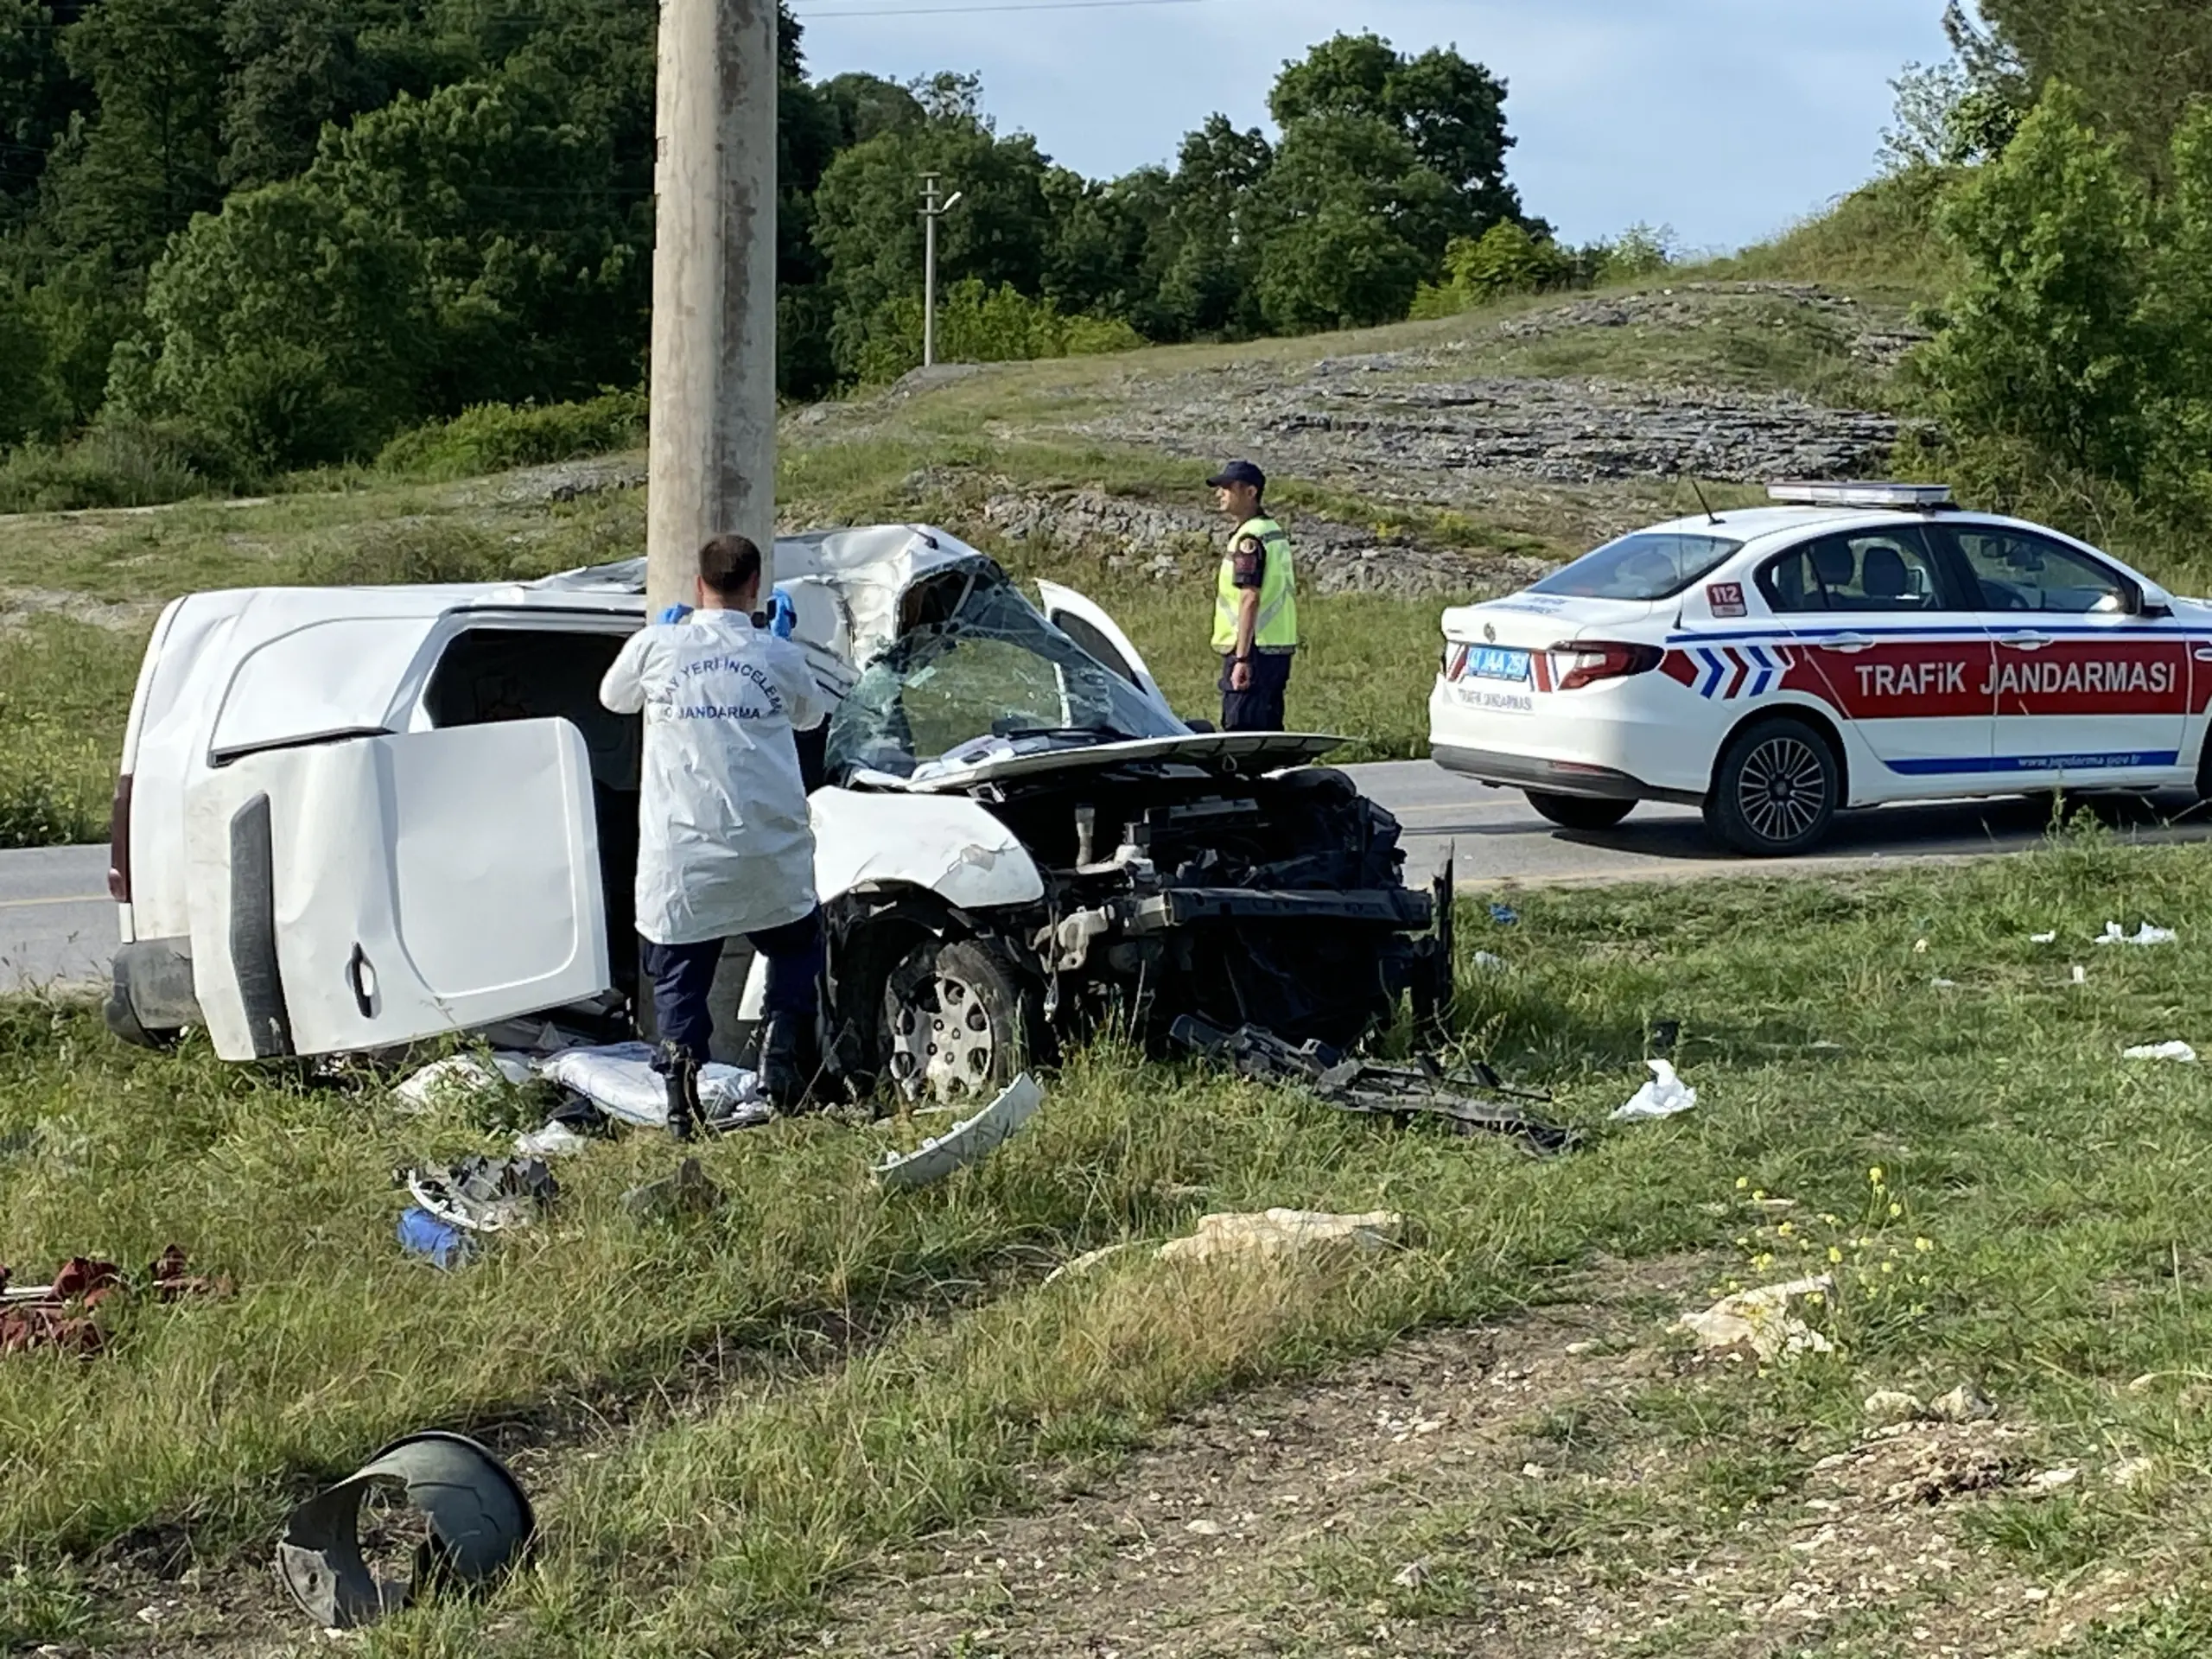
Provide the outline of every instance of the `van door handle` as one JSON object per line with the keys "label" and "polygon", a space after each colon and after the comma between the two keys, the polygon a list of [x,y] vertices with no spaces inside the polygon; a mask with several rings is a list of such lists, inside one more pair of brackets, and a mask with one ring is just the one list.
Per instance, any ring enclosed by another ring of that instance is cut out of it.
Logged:
{"label": "van door handle", "polygon": [[373,994],[374,971],[362,945],[358,942],[354,944],[347,966],[347,977],[359,1013],[365,1019],[373,1017]]}
{"label": "van door handle", "polygon": [[1999,643],[2007,648],[2023,651],[2033,651],[2041,649],[2053,643],[2053,636],[2038,632],[2022,632],[1999,637]]}
{"label": "van door handle", "polygon": [[2193,653],[2196,661],[2212,663],[2212,648],[2199,647]]}
{"label": "van door handle", "polygon": [[1847,633],[1818,641],[1821,649],[1849,653],[1862,652],[1872,647],[1875,642],[1871,637],[1855,633]]}

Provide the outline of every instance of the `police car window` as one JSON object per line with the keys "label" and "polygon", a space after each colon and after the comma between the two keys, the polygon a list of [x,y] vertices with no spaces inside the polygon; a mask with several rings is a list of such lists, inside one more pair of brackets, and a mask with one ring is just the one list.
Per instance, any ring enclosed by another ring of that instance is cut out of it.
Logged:
{"label": "police car window", "polygon": [[1592,551],[1533,585],[1531,592],[1568,597],[1651,601],[1673,597],[1718,567],[1743,545],[1742,542],[1718,537],[1673,531],[1635,532]]}
{"label": "police car window", "polygon": [[2124,614],[2134,605],[2133,584],[2099,562],[2048,538],[1992,526],[1955,525],[1946,529],[1980,589],[1983,608],[1994,611]]}
{"label": "police car window", "polygon": [[1772,608],[1780,614],[1828,612],[1924,612],[1947,608],[1933,563],[1916,536],[1908,531],[1888,531],[1827,536],[1794,548],[1770,561],[1760,571],[1759,582]]}

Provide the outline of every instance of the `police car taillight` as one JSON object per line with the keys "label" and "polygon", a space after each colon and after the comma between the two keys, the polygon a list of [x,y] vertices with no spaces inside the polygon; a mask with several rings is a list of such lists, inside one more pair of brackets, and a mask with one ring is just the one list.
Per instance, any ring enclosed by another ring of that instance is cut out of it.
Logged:
{"label": "police car taillight", "polygon": [[1604,680],[1636,675],[1657,668],[1664,654],[1658,647],[1640,644],[1594,641],[1567,641],[1554,646],[1552,652],[1559,690],[1572,690]]}

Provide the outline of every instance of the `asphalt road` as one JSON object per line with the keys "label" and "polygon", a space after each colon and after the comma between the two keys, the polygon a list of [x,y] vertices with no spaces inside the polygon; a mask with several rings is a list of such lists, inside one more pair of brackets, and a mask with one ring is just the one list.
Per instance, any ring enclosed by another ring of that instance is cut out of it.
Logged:
{"label": "asphalt road", "polygon": [[[2049,801],[2024,799],[1890,807],[1843,817],[1822,855],[1783,865],[1734,857],[1711,843],[1694,810],[1643,804],[1618,828],[1597,835],[1561,830],[1539,818],[1516,791],[1488,789],[1421,760],[1351,767],[1363,789],[1400,817],[1411,880],[1426,883],[1451,851],[1461,886],[1581,885],[1788,870],[1830,870],[1928,859],[1957,859],[2016,850],[2036,844],[2049,823]],[[116,937],[114,912],[105,893],[107,849],[99,846],[0,852],[0,991],[105,981]],[[2193,812],[2176,822],[2145,805],[2113,803],[2101,809],[2120,836],[2147,843],[2212,838],[2212,811]]]}

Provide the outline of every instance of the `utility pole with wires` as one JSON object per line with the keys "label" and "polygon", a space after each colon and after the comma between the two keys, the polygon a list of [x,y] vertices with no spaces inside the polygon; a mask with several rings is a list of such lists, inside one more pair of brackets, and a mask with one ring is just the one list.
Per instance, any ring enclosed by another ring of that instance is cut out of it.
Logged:
{"label": "utility pole with wires", "polygon": [[924,174],[925,272],[925,300],[923,343],[923,366],[932,366],[936,360],[935,313],[937,286],[938,221],[961,201],[963,193],[956,191],[940,202],[938,173],[930,172]]}
{"label": "utility pole with wires", "polygon": [[713,535],[733,531],[750,537],[764,554],[763,594],[771,582],[775,520],[778,16],[777,0],[660,0],[658,50],[656,221],[652,323],[647,546],[647,614],[690,598],[698,550]]}

